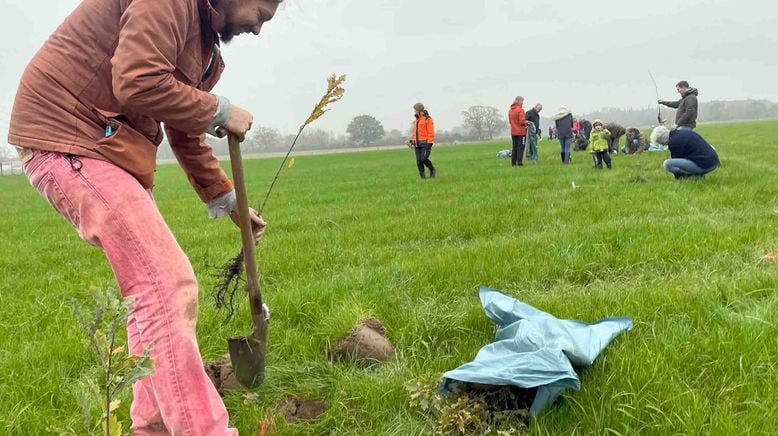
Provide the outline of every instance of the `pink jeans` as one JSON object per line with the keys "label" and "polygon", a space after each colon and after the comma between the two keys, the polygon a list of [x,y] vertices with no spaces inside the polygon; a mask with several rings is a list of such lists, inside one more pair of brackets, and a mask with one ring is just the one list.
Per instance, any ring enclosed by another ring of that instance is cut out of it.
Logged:
{"label": "pink jeans", "polygon": [[169,434],[176,435],[237,435],[237,431],[228,427],[228,415],[222,400],[205,372],[195,335],[198,306],[198,285],[191,265],[161,216],[151,195],[129,174],[111,163],[83,157],[69,157],[60,153],[35,151],[32,159],[25,164],[24,169],[32,185],[78,232],[82,239],[102,249],[109,260],[123,297],[135,296],[135,310],[129,319],[127,327],[130,353],[141,354],[148,344],[153,344],[151,355],[156,366],[153,376],[142,379],[133,386],[134,399],[130,409],[135,435]]}

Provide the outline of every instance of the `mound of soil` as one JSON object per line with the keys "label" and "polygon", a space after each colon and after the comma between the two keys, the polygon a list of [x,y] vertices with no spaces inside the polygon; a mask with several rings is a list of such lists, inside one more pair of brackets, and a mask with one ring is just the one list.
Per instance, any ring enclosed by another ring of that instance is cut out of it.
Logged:
{"label": "mound of soil", "polygon": [[338,340],[332,352],[333,359],[339,361],[354,359],[367,363],[381,363],[387,361],[394,353],[394,347],[386,337],[386,331],[385,327],[381,321],[372,317],[361,320],[351,334]]}
{"label": "mound of soil", "polygon": [[327,409],[326,404],[321,401],[313,400],[305,400],[297,396],[293,395],[286,398],[279,406],[279,410],[284,416],[287,422],[292,423],[303,421],[309,421],[314,420],[321,416]]}
{"label": "mound of soil", "polygon": [[774,264],[778,263],[778,252],[772,252],[762,257],[763,261],[768,262],[766,263]]}
{"label": "mound of soil", "polygon": [[222,397],[226,392],[242,388],[233,371],[229,354],[228,354],[212,362],[205,362],[205,368],[206,372],[219,393]]}

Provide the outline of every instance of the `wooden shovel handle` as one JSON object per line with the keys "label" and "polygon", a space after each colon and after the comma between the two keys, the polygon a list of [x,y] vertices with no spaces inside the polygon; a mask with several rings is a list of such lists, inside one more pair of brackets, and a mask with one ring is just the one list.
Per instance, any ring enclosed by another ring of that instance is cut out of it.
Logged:
{"label": "wooden shovel handle", "polygon": [[255,326],[259,325],[258,321],[263,319],[262,301],[256,264],[254,240],[250,215],[240,147],[240,142],[237,136],[230,132],[228,139],[231,165],[233,176],[233,182],[236,193],[243,251],[252,319],[254,320]]}

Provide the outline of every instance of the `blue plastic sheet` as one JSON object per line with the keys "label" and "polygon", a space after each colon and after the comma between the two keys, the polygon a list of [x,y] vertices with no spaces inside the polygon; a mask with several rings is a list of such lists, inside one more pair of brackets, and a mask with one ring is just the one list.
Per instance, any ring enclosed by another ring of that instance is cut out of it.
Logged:
{"label": "blue plastic sheet", "polygon": [[530,410],[533,416],[555,401],[566,388],[580,389],[581,382],[573,367],[590,366],[603,349],[620,333],[632,329],[632,319],[628,317],[606,318],[592,324],[574,320],[562,320],[491,288],[482,286],[479,295],[486,314],[497,326],[495,341],[481,349],[474,360],[444,374],[441,391],[449,394],[459,382],[526,388],[538,388]]}

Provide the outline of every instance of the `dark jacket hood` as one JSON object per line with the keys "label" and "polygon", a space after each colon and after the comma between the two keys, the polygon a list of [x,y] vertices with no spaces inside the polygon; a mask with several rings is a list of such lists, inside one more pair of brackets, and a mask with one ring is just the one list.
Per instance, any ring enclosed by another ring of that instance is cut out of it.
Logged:
{"label": "dark jacket hood", "polygon": [[692,87],[687,90],[683,97],[685,97],[691,95],[698,96],[699,93],[697,88]]}

